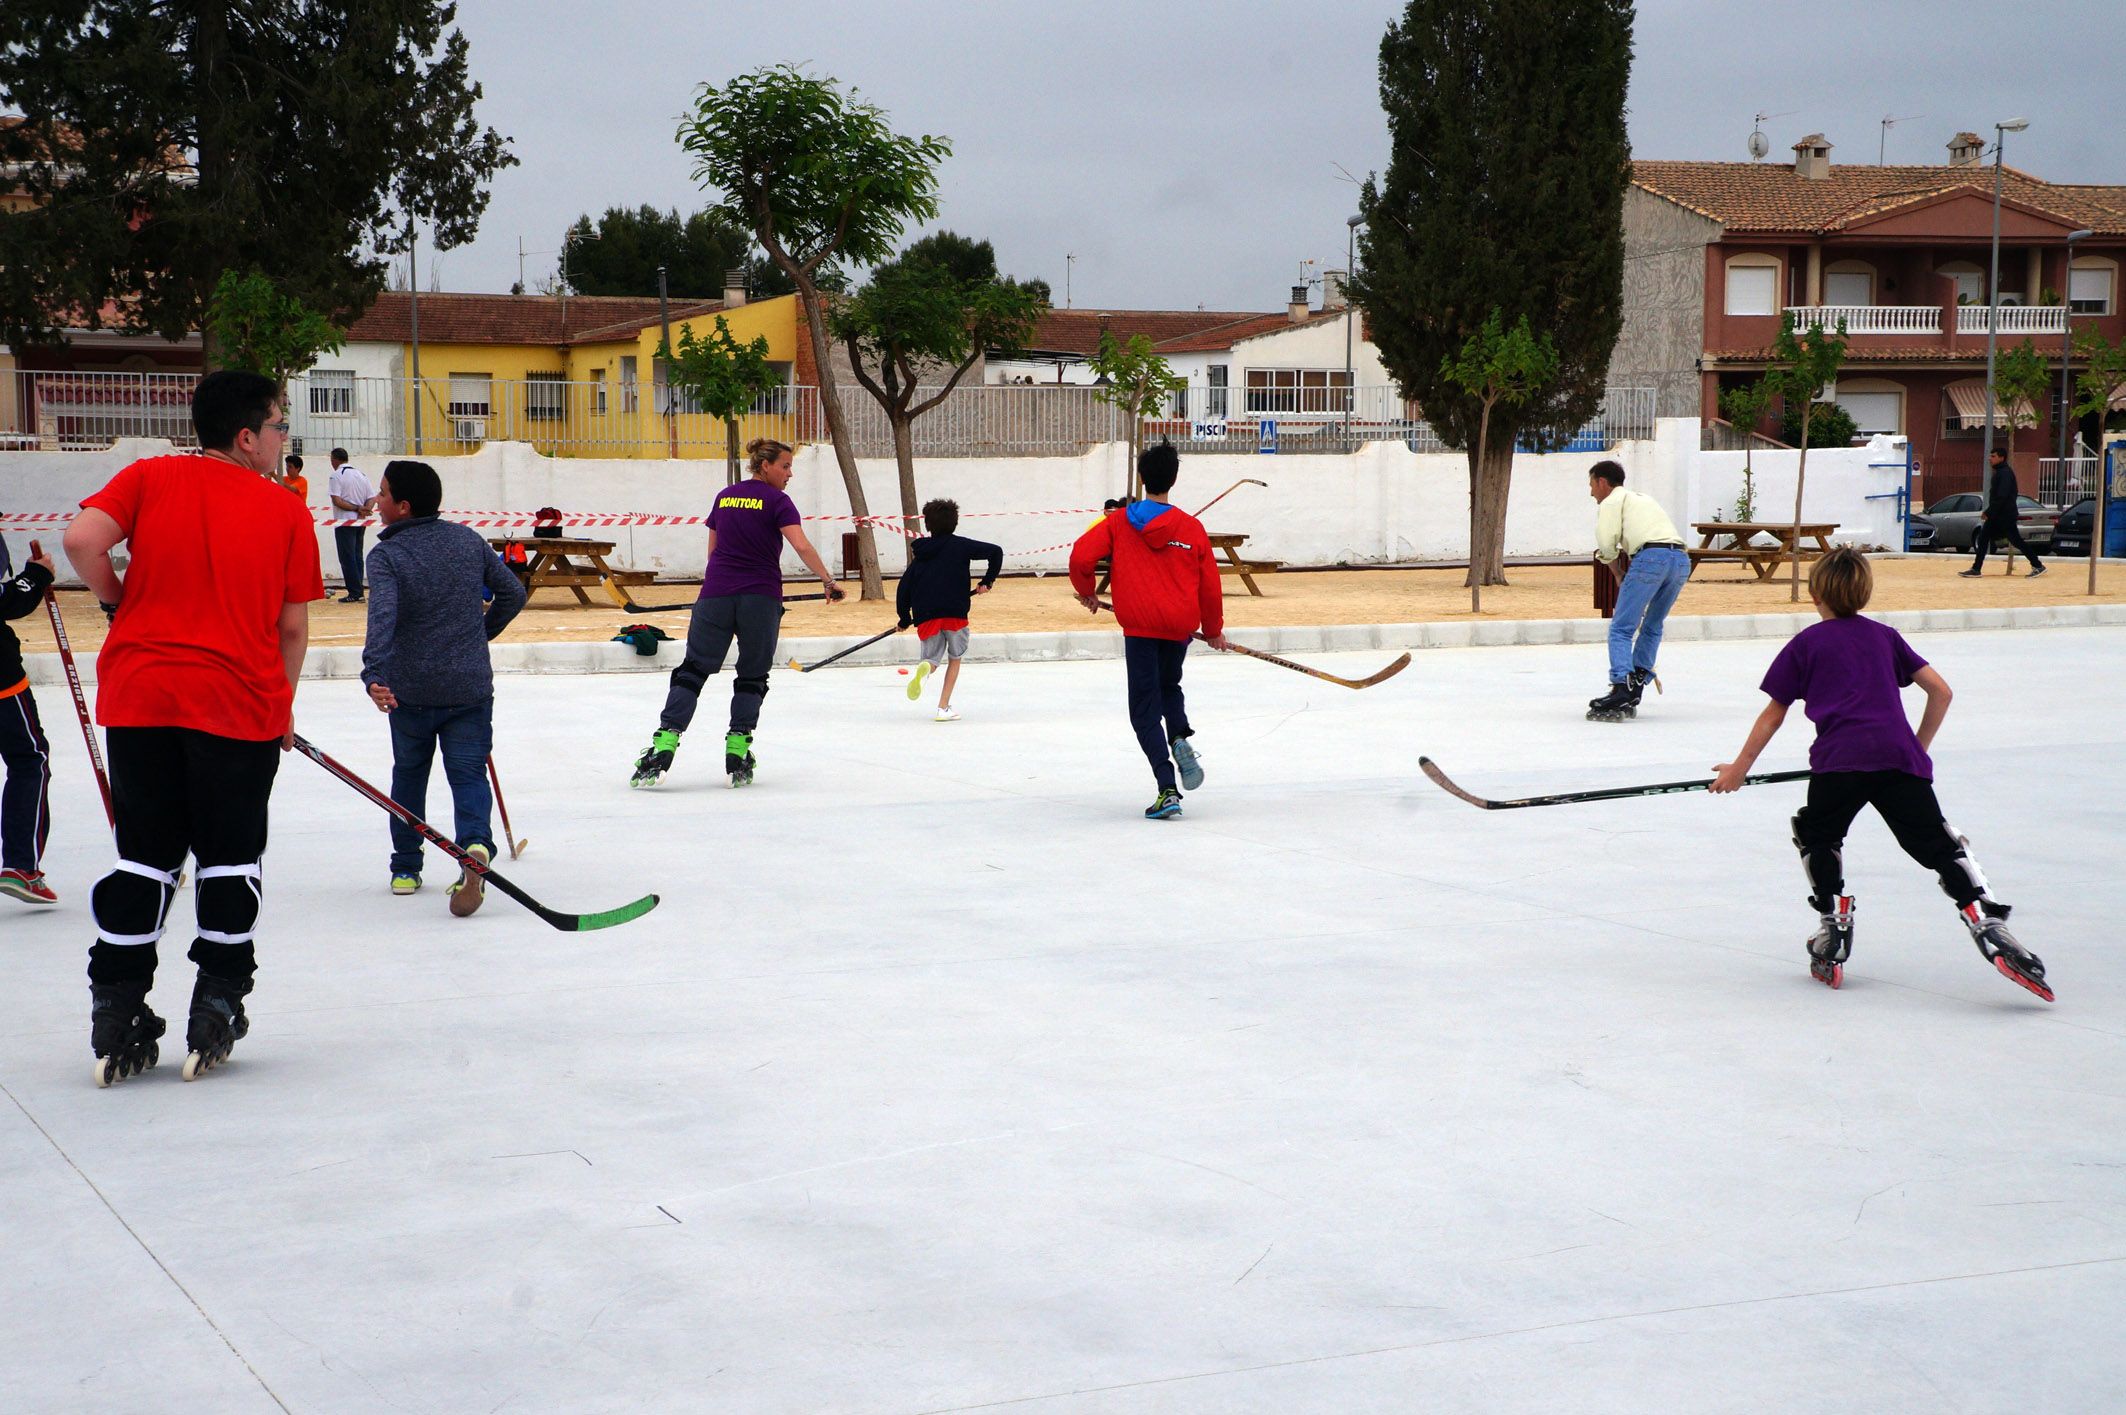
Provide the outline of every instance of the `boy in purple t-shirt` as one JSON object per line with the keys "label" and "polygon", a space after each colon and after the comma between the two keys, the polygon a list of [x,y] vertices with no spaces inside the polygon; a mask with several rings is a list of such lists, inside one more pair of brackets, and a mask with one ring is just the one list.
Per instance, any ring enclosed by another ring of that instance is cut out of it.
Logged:
{"label": "boy in purple t-shirt", "polygon": [[737,652],[729,725],[725,740],[725,768],[733,787],[751,784],[755,766],[752,744],[773,661],[783,608],[780,557],[786,543],[824,584],[830,604],[845,597],[801,528],[801,516],[784,490],[793,475],[792,448],[771,439],[755,439],[747,449],[752,476],[718,492],[708,519],[710,549],[701,592],[693,610],[682,664],[673,672],[665,705],[650,746],[637,759],[631,786],[654,785],[671,767],[682,736],[694,717],[706,679],[720,669],[735,639]]}
{"label": "boy in purple t-shirt", "polygon": [[[2011,909],[1990,899],[1986,879],[1967,852],[1967,841],[1944,820],[1933,789],[1933,768],[1927,753],[1953,698],[1947,683],[1893,628],[1860,615],[1872,594],[1872,572],[1864,554],[1844,546],[1816,561],[1808,582],[1821,622],[1802,631],[1776,657],[1761,685],[1770,699],[1734,761],[1716,767],[1711,792],[1736,791],[1796,699],[1817,727],[1806,806],[1793,817],[1793,835],[1813,891],[1809,901],[1822,920],[1808,944],[1812,975],[1836,989],[1852,944],[1854,899],[1843,894],[1842,844],[1861,808],[1873,805],[1906,853],[1935,872],[1981,952],[2006,977],[2050,1002],[2042,961],[2019,944],[2004,924]],[[1927,701],[1916,735],[1905,715],[1899,690],[1916,683]]]}

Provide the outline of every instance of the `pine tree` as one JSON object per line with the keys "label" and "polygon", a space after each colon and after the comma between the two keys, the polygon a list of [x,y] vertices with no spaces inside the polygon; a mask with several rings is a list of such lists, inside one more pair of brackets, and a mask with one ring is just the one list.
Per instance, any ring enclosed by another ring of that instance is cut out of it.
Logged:
{"label": "pine tree", "polygon": [[[1385,178],[1363,184],[1359,268],[1349,285],[1392,377],[1448,444],[1468,452],[1473,511],[1469,585],[1503,584],[1504,527],[1514,445],[1554,447],[1597,411],[1621,322],[1624,192],[1630,168],[1625,113],[1633,12],[1629,0],[1411,0],[1382,40],[1378,73],[1392,148]],[[1444,372],[1495,310],[1508,329],[1524,318],[1557,354],[1556,370],[1519,405],[1494,408],[1481,463],[1476,453],[1484,403]]]}

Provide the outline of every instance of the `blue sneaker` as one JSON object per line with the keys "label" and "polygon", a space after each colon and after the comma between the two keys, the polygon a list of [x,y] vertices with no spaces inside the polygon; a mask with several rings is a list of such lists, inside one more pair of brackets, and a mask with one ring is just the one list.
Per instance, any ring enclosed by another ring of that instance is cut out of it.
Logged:
{"label": "blue sneaker", "polygon": [[1204,778],[1204,773],[1198,756],[1189,738],[1175,739],[1171,744],[1171,754],[1177,768],[1181,787],[1190,791],[1199,790]]}
{"label": "blue sneaker", "polygon": [[1176,818],[1182,815],[1181,794],[1173,788],[1163,788],[1154,803],[1145,810],[1144,814],[1147,819],[1160,820]]}

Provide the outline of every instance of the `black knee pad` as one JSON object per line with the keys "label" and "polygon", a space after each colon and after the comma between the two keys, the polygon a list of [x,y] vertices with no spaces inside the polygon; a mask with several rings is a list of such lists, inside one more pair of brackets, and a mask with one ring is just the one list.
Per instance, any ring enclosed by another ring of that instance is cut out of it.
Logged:
{"label": "black knee pad", "polygon": [[768,680],[764,677],[742,677],[737,679],[734,685],[734,695],[746,695],[764,699],[769,689]]}
{"label": "black knee pad", "polygon": [[141,946],[152,948],[160,939],[176,885],[175,875],[133,861],[122,861],[92,888],[92,912],[101,941],[120,947]]}
{"label": "black knee pad", "polygon": [[1820,913],[1830,911],[1837,889],[1827,891],[1819,889],[1818,870],[1822,869],[1833,875],[1841,887],[1843,881],[1842,844],[1809,844],[1805,835],[1807,811],[1806,806],[1792,817],[1791,824],[1793,842],[1801,858],[1811,891],[1808,903]]}
{"label": "black knee pad", "polygon": [[255,862],[246,864],[201,866],[196,875],[195,904],[198,938],[205,943],[249,948],[253,940],[261,901],[260,866]]}
{"label": "black knee pad", "polygon": [[681,688],[698,696],[712,670],[702,661],[689,658],[684,660],[672,673],[670,681],[673,688]]}

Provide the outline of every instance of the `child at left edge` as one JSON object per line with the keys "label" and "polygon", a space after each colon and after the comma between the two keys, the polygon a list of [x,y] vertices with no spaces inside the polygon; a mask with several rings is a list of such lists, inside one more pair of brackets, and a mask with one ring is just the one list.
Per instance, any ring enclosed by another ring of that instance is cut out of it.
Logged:
{"label": "child at left edge", "polygon": [[[969,642],[970,595],[988,593],[1000,572],[1003,552],[999,546],[956,535],[959,509],[955,501],[939,499],[926,503],[921,512],[929,535],[910,543],[910,563],[897,584],[896,599],[900,628],[917,627],[922,657],[906,690],[910,701],[920,700],[926,675],[943,663],[944,673],[935,721],[959,721],[960,714],[951,707],[952,696]],[[969,580],[972,564],[977,558],[987,562],[986,573],[970,593]]]}
{"label": "child at left edge", "polygon": [[[1908,855],[1934,872],[1982,955],[2004,976],[2048,1002],[2054,1000],[2042,962],[2019,943],[2005,926],[2010,908],[1990,898],[1988,881],[1968,852],[1968,840],[1945,821],[1935,794],[1929,749],[1948,711],[1952,696],[1948,683],[1892,627],[1861,615],[1872,593],[1872,569],[1863,553],[1842,546],[1815,562],[1809,577],[1810,596],[1821,618],[1785,645],[1760,685],[1770,699],[1734,760],[1716,767],[1711,793],[1736,791],[1796,700],[1807,701],[1806,715],[1817,725],[1806,804],[1792,819],[1793,837],[1812,890],[1809,904],[1820,913],[1820,926],[1807,943],[1813,977],[1836,989],[1853,937],[1854,900],[1844,893],[1843,843],[1860,809],[1872,805]],[[1900,689],[1916,684],[1927,699],[1916,733],[1905,715]]]}
{"label": "child at left edge", "polygon": [[55,573],[52,559],[33,541],[28,560],[18,573],[0,582],[0,758],[5,764],[5,787],[0,792],[0,893],[29,904],[55,904],[57,900],[39,867],[49,833],[50,748],[41,724],[16,635],[3,621],[25,617],[41,606]]}

